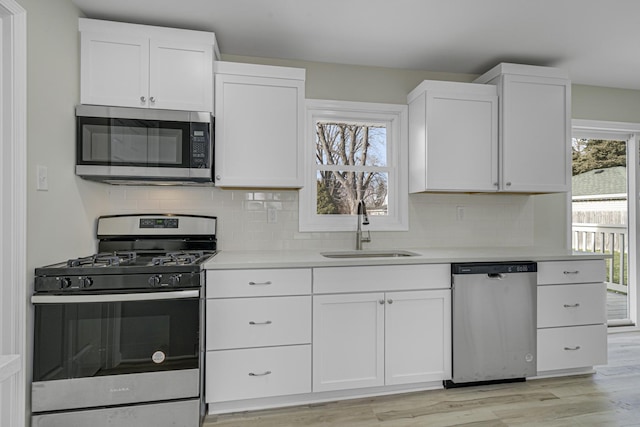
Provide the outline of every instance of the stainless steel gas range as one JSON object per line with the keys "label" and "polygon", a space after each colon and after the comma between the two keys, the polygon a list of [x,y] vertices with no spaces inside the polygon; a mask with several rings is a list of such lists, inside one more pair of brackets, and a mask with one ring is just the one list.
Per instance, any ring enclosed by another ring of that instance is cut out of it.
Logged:
{"label": "stainless steel gas range", "polygon": [[203,306],[204,262],[216,253],[216,218],[207,216],[142,214],[99,217],[97,223],[98,253],[36,269],[33,302],[35,312],[32,399],[32,426],[37,427],[129,427],[200,426],[204,415],[203,390]]}

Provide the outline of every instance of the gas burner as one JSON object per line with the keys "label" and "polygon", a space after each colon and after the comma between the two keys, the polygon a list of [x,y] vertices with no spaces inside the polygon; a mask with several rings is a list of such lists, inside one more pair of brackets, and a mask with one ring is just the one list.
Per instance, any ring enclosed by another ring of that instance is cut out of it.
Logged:
{"label": "gas burner", "polygon": [[122,264],[127,264],[135,261],[137,256],[136,252],[116,252],[112,253],[100,253],[85,257],[67,260],[67,267],[84,267],[82,266],[96,267],[105,266],[103,267],[114,266],[118,266]]}
{"label": "gas burner", "polygon": [[152,258],[152,265],[165,265],[169,264],[176,265],[187,265],[196,263],[200,259],[204,256],[204,251],[181,251],[179,252],[170,252],[165,255]]}

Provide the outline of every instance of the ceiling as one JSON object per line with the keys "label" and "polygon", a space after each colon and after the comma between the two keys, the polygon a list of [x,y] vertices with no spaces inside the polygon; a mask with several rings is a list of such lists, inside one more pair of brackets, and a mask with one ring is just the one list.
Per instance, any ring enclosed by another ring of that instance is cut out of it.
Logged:
{"label": "ceiling", "polygon": [[567,68],[573,83],[640,90],[640,1],[636,0],[110,0],[72,0],[87,17],[215,32],[221,52],[227,54],[457,73],[480,74],[501,62],[509,62]]}

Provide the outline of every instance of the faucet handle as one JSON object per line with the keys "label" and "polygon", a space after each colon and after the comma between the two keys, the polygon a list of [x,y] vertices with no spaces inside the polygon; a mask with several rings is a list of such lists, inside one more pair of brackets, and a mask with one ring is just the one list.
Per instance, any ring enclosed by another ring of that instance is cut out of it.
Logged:
{"label": "faucet handle", "polygon": [[369,225],[368,214],[367,216],[366,205],[363,199],[358,202],[357,209],[357,213],[358,215],[362,215],[362,225]]}

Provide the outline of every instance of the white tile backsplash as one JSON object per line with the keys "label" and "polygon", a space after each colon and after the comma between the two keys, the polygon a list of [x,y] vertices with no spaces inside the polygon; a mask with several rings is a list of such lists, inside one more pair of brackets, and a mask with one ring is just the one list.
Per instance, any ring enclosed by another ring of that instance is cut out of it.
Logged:
{"label": "white tile backsplash", "polygon": [[[301,250],[306,249],[329,250],[352,249],[355,244],[355,217],[354,222],[354,232],[310,233],[298,233],[298,191],[271,191],[225,190],[207,187],[153,187],[109,186],[110,214],[123,213],[182,213],[218,216],[218,245],[221,250],[254,250],[272,249]],[[534,217],[532,196],[522,195],[461,194],[415,194],[409,196],[409,232],[372,232],[372,243],[365,244],[365,248],[467,247],[524,246],[533,246]],[[268,222],[268,209],[277,209],[276,222]],[[463,210],[462,219],[457,218],[460,206]]]}

